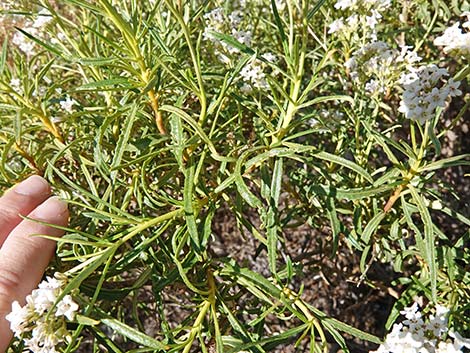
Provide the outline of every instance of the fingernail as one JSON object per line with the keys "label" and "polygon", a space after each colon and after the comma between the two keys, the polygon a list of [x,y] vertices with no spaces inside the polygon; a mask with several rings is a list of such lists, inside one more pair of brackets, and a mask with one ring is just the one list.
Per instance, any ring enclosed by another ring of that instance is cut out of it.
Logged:
{"label": "fingernail", "polygon": [[49,185],[47,181],[41,177],[37,175],[33,175],[28,178],[19,184],[15,186],[13,190],[18,194],[29,196],[36,196],[47,195],[50,193],[50,189]]}
{"label": "fingernail", "polygon": [[48,199],[35,209],[32,214],[32,218],[40,218],[44,220],[52,220],[56,219],[61,216],[68,211],[68,207],[66,202],[55,196]]}

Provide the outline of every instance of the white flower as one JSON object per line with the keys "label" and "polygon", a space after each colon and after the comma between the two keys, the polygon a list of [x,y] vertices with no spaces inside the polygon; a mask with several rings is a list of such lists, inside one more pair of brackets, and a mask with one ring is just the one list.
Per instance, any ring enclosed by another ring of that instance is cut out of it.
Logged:
{"label": "white flower", "polygon": [[434,336],[435,337],[440,338],[446,331],[447,333],[447,320],[446,316],[442,315],[434,316],[435,315],[430,315],[430,319],[428,323],[426,325],[426,329],[427,331],[431,331]]}
{"label": "white flower", "polygon": [[439,107],[445,107],[446,101],[451,94],[451,89],[453,94],[458,94],[458,84],[450,80],[446,83],[443,77],[448,76],[447,70],[440,68],[435,65],[426,65],[413,70],[407,74],[403,74],[399,81],[405,90],[403,93],[399,111],[405,113],[406,118],[418,121],[422,123],[433,118],[435,114],[435,110]]}
{"label": "white flower", "polygon": [[17,300],[12,303],[12,312],[6,315],[5,319],[10,322],[10,329],[16,334],[14,335],[18,337],[26,331],[29,320],[31,316],[31,309],[27,306],[22,307]]}
{"label": "white flower", "polygon": [[[240,31],[233,29],[232,32],[232,36],[239,42],[247,46],[250,46],[252,38],[252,32],[250,31]],[[238,52],[238,49],[234,48],[230,48],[233,50],[237,52]]]}
{"label": "white flower", "polygon": [[43,27],[52,20],[52,15],[48,9],[43,8],[43,9],[38,12],[38,16],[34,22],[33,22],[32,26],[36,28],[41,28]]}
{"label": "white flower", "polygon": [[359,18],[358,15],[354,14],[355,15],[352,15],[347,18],[346,17],[346,21],[349,27],[351,27],[353,29],[357,26],[359,22]]}
{"label": "white flower", "polygon": [[21,80],[17,78],[12,78],[10,81],[10,85],[13,90],[18,93],[21,94],[23,93],[23,88],[21,82]]}
{"label": "white flower", "polygon": [[418,74],[414,71],[411,71],[411,72],[402,75],[399,81],[399,83],[400,83],[406,86],[411,85],[419,84],[419,78]]}
{"label": "white flower", "polygon": [[223,32],[223,28],[225,23],[225,17],[223,8],[217,8],[204,15],[203,17],[206,23],[206,26],[203,35],[204,38],[213,41],[211,42],[220,43],[209,31],[219,32]]}
{"label": "white flower", "polygon": [[73,105],[77,104],[77,102],[73,99],[68,96],[67,96],[66,100],[62,101],[60,101],[60,105],[62,109],[71,114],[72,112],[73,114]]}
{"label": "white flower", "polygon": [[57,298],[58,291],[48,288],[43,289],[37,289],[33,290],[30,296],[32,300],[32,305],[34,305],[35,311],[40,315],[49,310],[54,304]]}
{"label": "white flower", "polygon": [[421,313],[419,312],[419,308],[418,303],[415,302],[411,307],[404,308],[401,312],[400,310],[400,314],[404,315],[408,320],[415,320],[421,318]]}
{"label": "white flower", "polygon": [[466,338],[463,338],[458,332],[450,331],[449,332],[449,336],[453,338],[455,343],[459,348],[459,349],[463,347],[468,348],[470,349],[470,339]]}
{"label": "white flower", "polygon": [[447,83],[447,87],[449,90],[449,94],[451,97],[460,96],[462,93],[462,91],[457,88],[460,86],[460,81],[454,81],[451,77]]}
{"label": "white flower", "polygon": [[241,24],[243,16],[243,12],[236,10],[237,11],[233,11],[230,15],[229,13],[228,17],[231,26],[236,28],[237,27]]}
{"label": "white flower", "polygon": [[24,339],[25,347],[32,352],[42,352],[40,351],[44,349],[42,342],[37,335],[36,335],[31,338],[26,338]]}
{"label": "white flower", "polygon": [[337,9],[345,10],[346,9],[354,6],[355,5],[357,0],[338,0],[334,6]]}
{"label": "white flower", "polygon": [[269,88],[265,78],[266,77],[263,71],[263,67],[256,61],[251,61],[240,71],[240,75],[245,83],[250,84],[257,88],[263,89],[264,88]]}
{"label": "white flower", "polygon": [[57,273],[53,277],[49,277],[44,281],[40,283],[37,289],[33,290],[31,294],[26,297],[26,303],[23,307],[17,302],[13,302],[12,307],[12,312],[5,317],[10,323],[10,327],[16,337],[20,337],[24,340],[25,350],[34,353],[56,353],[58,345],[62,344],[65,340],[69,341],[70,335],[66,325],[65,318],[73,320],[79,308],[70,295],[65,295],[63,299],[54,306],[62,290],[66,283],[64,275]]}
{"label": "white flower", "polygon": [[439,342],[437,349],[435,352],[436,353],[461,353],[461,350],[455,346],[455,344],[448,342]]}
{"label": "white flower", "polygon": [[329,27],[328,34],[330,34],[341,31],[343,30],[345,26],[343,20],[342,16],[341,18],[337,19],[331,23],[330,22]]}
{"label": "white flower", "polygon": [[[460,28],[460,23],[458,22],[452,26],[446,29],[442,35],[434,39],[434,44],[438,46],[443,46],[445,54],[452,52],[462,55],[470,55],[470,32],[464,33]],[[469,27],[469,23],[468,21],[463,24],[464,29]]]}
{"label": "white flower", "polygon": [[[369,353],[462,353],[462,347],[470,348],[470,340],[463,338],[456,332],[450,331],[446,340],[443,339],[443,335],[447,330],[449,309],[440,305],[436,305],[435,310],[435,315],[429,315],[429,319],[425,322],[416,302],[410,307],[400,311],[408,319],[401,323],[394,325],[392,331],[387,335],[384,343],[375,351]],[[422,325],[413,330],[411,324]],[[453,341],[448,338],[455,338]]]}
{"label": "white flower", "polygon": [[366,24],[373,30],[378,23],[378,19],[382,18],[381,14],[376,10],[372,10],[372,12],[370,16],[366,16]]}
{"label": "white flower", "polygon": [[384,88],[380,82],[380,81],[372,79],[365,84],[365,89],[368,93],[373,95],[379,93],[384,93]]}
{"label": "white flower", "polygon": [[269,52],[262,54],[262,57],[267,61],[271,63],[274,63],[277,59],[277,58],[273,53]]}
{"label": "white flower", "polygon": [[32,337],[40,341],[43,346],[49,349],[53,349],[59,343],[64,342],[60,332],[56,331],[55,327],[43,318],[36,321],[34,327],[32,331]]}
{"label": "white flower", "polygon": [[350,58],[344,63],[344,65],[345,67],[350,70],[354,70],[355,69],[357,65],[356,64],[356,60],[354,56]]}
{"label": "white flower", "polygon": [[203,16],[203,17],[207,22],[208,25],[215,26],[219,25],[224,23],[225,19],[224,12],[223,8],[219,7],[211,11]]}
{"label": "white flower", "polygon": [[446,99],[448,95],[448,91],[445,89],[438,89],[437,87],[433,87],[431,91],[424,97],[423,102],[427,102],[431,106],[433,111],[436,107],[444,107],[445,105],[445,99]]}
{"label": "white flower", "polygon": [[57,305],[57,310],[55,314],[57,316],[65,316],[69,321],[73,321],[75,316],[75,314],[79,307],[78,304],[75,303],[70,295],[66,295]]}
{"label": "white flower", "polygon": [[[35,43],[32,41],[22,33],[20,32],[16,32],[18,33],[15,33],[12,39],[12,43],[16,45],[20,50],[28,56],[31,56],[35,54]],[[37,29],[33,28],[28,29],[25,31],[34,36],[36,34],[36,30]]]}
{"label": "white flower", "polygon": [[397,63],[398,62],[403,62],[411,66],[413,64],[422,60],[422,59],[415,51],[411,50],[413,48],[410,46],[404,45],[400,47],[401,49],[400,55],[396,58]]}
{"label": "white flower", "polygon": [[46,281],[42,281],[38,286],[38,288],[43,289],[59,289],[64,286],[64,281],[54,277],[49,277],[48,275],[46,278]]}
{"label": "white flower", "polygon": [[252,92],[253,91],[252,87],[248,84],[246,83],[242,83],[244,84],[240,87],[240,91],[243,93],[247,94]]}

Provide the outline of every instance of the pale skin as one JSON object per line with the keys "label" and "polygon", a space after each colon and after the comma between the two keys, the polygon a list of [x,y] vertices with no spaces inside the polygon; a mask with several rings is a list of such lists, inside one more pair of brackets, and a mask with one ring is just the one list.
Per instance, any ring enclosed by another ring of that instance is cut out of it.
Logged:
{"label": "pale skin", "polygon": [[32,176],[5,192],[0,199],[0,352],[4,353],[12,337],[12,333],[9,328],[9,323],[4,318],[11,310],[11,303],[16,300],[23,306],[25,298],[39,283],[47,266],[51,259],[57,242],[33,235],[47,235],[58,237],[64,233],[62,230],[22,218],[22,216],[65,227],[68,223],[69,214],[67,204],[58,198],[51,195],[51,190],[47,181],[38,176]]}

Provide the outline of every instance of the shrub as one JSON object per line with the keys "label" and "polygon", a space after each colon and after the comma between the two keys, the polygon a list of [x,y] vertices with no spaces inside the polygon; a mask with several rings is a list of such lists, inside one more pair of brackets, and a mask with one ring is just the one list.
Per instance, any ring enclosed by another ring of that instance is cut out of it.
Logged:
{"label": "shrub", "polygon": [[[55,1],[3,3],[3,47],[0,63],[0,185],[7,187],[33,173],[43,174],[70,206],[73,215],[65,236],[57,240],[57,258],[49,268],[67,283],[54,299],[58,309],[68,299],[66,310],[80,306],[61,328],[64,338],[49,342],[50,350],[200,352],[269,352],[289,342],[302,351],[327,352],[333,341],[345,352],[352,337],[378,344],[382,339],[323,313],[303,297],[304,284],[313,274],[308,253],[293,257],[286,237],[305,228],[327,245],[321,254],[336,259],[342,246],[359,257],[360,281],[384,293],[393,293],[395,303],[384,326],[388,331],[404,309],[419,299],[425,312],[446,308],[445,331],[439,333],[442,345],[426,343],[427,348],[441,353],[469,331],[469,208],[463,193],[469,161],[465,143],[447,141],[461,129],[467,129],[468,23],[456,24],[470,5],[423,0],[392,2],[384,0],[282,1],[63,0]],[[38,351],[47,343],[31,344],[35,329],[26,329],[11,345],[11,352],[21,352],[24,342]],[[231,253],[220,247],[235,241],[237,231],[257,248]],[[394,280],[368,278],[372,266],[383,266]],[[214,231],[225,215],[233,224],[234,234]],[[451,169],[458,174],[454,192],[445,171]],[[423,349],[416,339],[410,349]]]}

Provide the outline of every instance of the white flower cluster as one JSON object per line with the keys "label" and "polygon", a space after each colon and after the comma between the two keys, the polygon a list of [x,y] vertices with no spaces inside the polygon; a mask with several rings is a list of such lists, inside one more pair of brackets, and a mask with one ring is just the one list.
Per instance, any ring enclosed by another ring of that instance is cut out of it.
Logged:
{"label": "white flower cluster", "polygon": [[77,101],[67,96],[65,100],[61,100],[59,103],[61,107],[61,109],[65,110],[67,113],[72,114],[74,111],[73,106],[77,104]]}
{"label": "white flower cluster", "polygon": [[380,41],[374,41],[364,46],[360,49],[353,53],[350,59],[345,62],[345,66],[349,71],[350,76],[356,84],[365,85],[365,90],[369,95],[374,96],[383,94],[394,85],[404,67],[409,67],[422,59],[408,46],[401,47],[401,51],[390,48],[387,43]]}
{"label": "white flower cluster", "polygon": [[248,93],[252,91],[252,86],[261,89],[265,89],[269,87],[266,81],[266,76],[263,70],[263,65],[260,61],[256,60],[252,60],[241,70],[240,75],[244,82],[242,88],[241,88],[243,92]]}
{"label": "white flower cluster", "polygon": [[347,17],[341,17],[330,23],[328,33],[330,34],[339,32],[340,33],[349,35],[349,34],[357,32],[359,30],[363,31],[366,37],[376,38],[375,28],[382,17],[381,13],[391,6],[391,0],[338,0],[334,6],[337,10],[349,10],[351,14]]}
{"label": "white flower cluster", "polygon": [[[51,13],[45,7],[38,12],[36,17],[34,21],[30,20],[25,21],[22,25],[24,31],[31,35],[35,37],[40,37],[43,32],[45,27],[52,19]],[[16,45],[19,49],[27,55],[31,56],[35,54],[36,46],[35,42],[31,40],[22,33],[20,32],[16,32],[12,39],[12,43]]]}
{"label": "white flower cluster", "polygon": [[251,30],[245,30],[239,29],[243,20],[243,13],[237,9],[226,16],[224,9],[220,8],[217,8],[204,15],[205,25],[203,36],[204,38],[209,40],[215,44],[217,55],[222,62],[226,63],[230,62],[230,58],[227,55],[227,53],[232,54],[239,53],[238,49],[225,42],[219,40],[210,32],[225,33],[229,33],[239,42],[247,46],[251,46],[252,34]]}
{"label": "white flower cluster", "polygon": [[385,341],[377,350],[369,353],[461,353],[463,347],[470,348],[470,340],[463,338],[457,333],[448,330],[448,319],[449,309],[443,306],[437,305],[435,309],[434,314],[430,314],[425,322],[416,302],[410,307],[406,308],[400,312],[405,317],[404,321],[398,324],[394,324],[392,331],[386,337]]}
{"label": "white flower cluster", "polygon": [[65,319],[73,321],[76,313],[79,308],[70,295],[66,295],[57,303],[57,299],[66,283],[66,277],[62,274],[56,273],[53,278],[49,277],[44,281],[40,283],[37,289],[33,290],[31,294],[26,297],[26,303],[23,307],[16,300],[12,304],[12,312],[5,317],[10,323],[10,328],[14,333],[15,337],[22,338],[25,344],[25,348],[33,353],[55,353],[58,345],[70,338],[70,335],[66,327]]}
{"label": "white flower cluster", "polygon": [[0,2],[0,11],[7,11],[13,9],[14,5],[14,0],[4,0]]}
{"label": "white flower cluster", "polygon": [[23,89],[22,84],[20,79],[16,78],[12,78],[10,81],[10,86],[13,90],[19,94],[21,94],[23,93]]}
{"label": "white flower cluster", "polygon": [[461,96],[462,92],[458,88],[460,84],[459,80],[455,82],[452,78],[445,82],[443,77],[448,76],[448,71],[443,68],[439,68],[435,65],[431,64],[432,65],[422,66],[416,69],[411,69],[409,73],[403,74],[400,80],[404,90],[400,104],[399,111],[405,114],[406,118],[423,123],[433,118],[436,113],[436,109],[445,107],[446,101],[449,97]]}
{"label": "white flower cluster", "polygon": [[[214,44],[215,52],[220,61],[226,64],[229,64],[239,59],[239,49],[223,41],[221,41],[213,35],[213,32],[224,33],[230,33],[232,37],[242,44],[249,47],[252,40],[252,33],[250,29],[244,30],[240,29],[247,26],[243,22],[243,12],[239,10],[235,10],[228,14],[221,8],[217,8],[203,16],[206,25],[204,30],[203,37]],[[243,92],[247,93],[251,92],[254,88],[261,89],[265,89],[269,87],[266,80],[265,70],[267,66],[263,61],[253,57],[241,71],[240,74],[243,84],[241,88]],[[268,62],[274,62],[277,58],[271,53],[266,53],[261,56]]]}
{"label": "white flower cluster", "polygon": [[[454,53],[458,55],[469,56],[470,54],[470,32],[465,32],[470,30],[470,12],[465,12],[461,15],[467,17],[467,21],[461,24],[458,22],[453,25],[445,30],[442,36],[435,38],[434,43],[435,45],[444,47],[444,53]],[[462,31],[461,27],[465,30],[467,31]]]}

